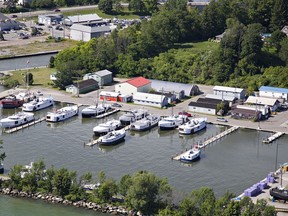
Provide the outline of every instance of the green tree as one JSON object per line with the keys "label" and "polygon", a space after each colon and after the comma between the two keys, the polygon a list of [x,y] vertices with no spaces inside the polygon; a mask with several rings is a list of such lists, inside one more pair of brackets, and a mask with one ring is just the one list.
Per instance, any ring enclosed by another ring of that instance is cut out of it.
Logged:
{"label": "green tree", "polygon": [[17,165],[13,166],[10,170],[9,174],[10,180],[10,184],[8,185],[12,188],[20,190],[22,189],[22,175],[21,175],[23,170],[23,166],[21,165]]}
{"label": "green tree", "polygon": [[105,203],[110,202],[114,194],[115,195],[116,195],[118,190],[117,186],[114,180],[108,179],[106,181],[101,184],[98,190],[98,197]]}
{"label": "green tree", "polygon": [[167,203],[169,197],[171,192],[171,189],[166,179],[161,179],[157,177],[153,174],[146,171],[140,171],[132,176],[132,183],[127,192],[126,200],[129,206],[133,208],[139,209],[143,214],[147,214],[149,215],[157,212],[159,207],[161,207],[163,203]]}
{"label": "green tree", "polygon": [[100,172],[99,170],[98,176],[98,180],[100,184],[104,183],[106,180],[106,176],[105,172],[101,170]]}
{"label": "green tree", "polygon": [[119,13],[122,11],[123,11],[123,7],[121,3],[121,0],[114,0],[114,4],[115,10],[118,14]]}
{"label": "green tree", "polygon": [[288,5],[286,0],[274,0],[274,4],[272,10],[271,20],[270,29],[273,31],[277,30],[282,29],[287,22],[288,18]]}
{"label": "green tree", "polygon": [[128,0],[129,6],[128,5],[129,10],[132,10],[139,13],[140,12],[144,12],[145,8],[145,6],[143,2],[143,0]]}
{"label": "green tree", "polygon": [[54,56],[51,56],[49,62],[48,67],[50,68],[54,68],[55,64],[54,66],[55,58]]}
{"label": "green tree", "polygon": [[5,152],[1,152],[1,151],[3,148],[3,142],[4,141],[0,140],[0,165],[1,165],[6,157],[6,153]]}
{"label": "green tree", "polygon": [[113,0],[100,0],[98,6],[99,10],[103,11],[105,13],[111,13],[113,8]]}
{"label": "green tree", "polygon": [[151,14],[156,12],[160,10],[159,9],[157,5],[157,0],[143,0],[143,2],[146,12],[150,13]]}
{"label": "green tree", "polygon": [[281,45],[280,44],[283,39],[287,37],[286,36],[285,33],[281,32],[279,29],[277,30],[272,33],[269,41],[270,41],[273,46],[274,44],[274,46],[276,49],[278,53],[281,47]]}
{"label": "green tree", "polygon": [[119,184],[119,193],[124,196],[126,196],[128,190],[131,185],[132,181],[131,176],[128,174],[127,174],[123,176],[122,177]]}
{"label": "green tree", "polygon": [[285,62],[286,66],[288,65],[288,54],[287,56],[288,50],[288,39],[287,37],[280,42],[281,49],[280,47],[279,55],[283,62]]}
{"label": "green tree", "polygon": [[63,168],[60,169],[56,171],[54,176],[53,177],[53,186],[56,194],[62,197],[68,195],[71,187],[73,178],[73,174],[68,171],[67,169]]}

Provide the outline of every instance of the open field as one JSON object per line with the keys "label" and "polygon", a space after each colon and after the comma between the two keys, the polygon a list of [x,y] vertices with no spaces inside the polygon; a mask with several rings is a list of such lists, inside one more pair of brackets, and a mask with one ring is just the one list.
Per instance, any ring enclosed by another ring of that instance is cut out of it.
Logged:
{"label": "open field", "polygon": [[56,70],[57,69],[45,68],[34,68],[36,69],[20,70],[19,70],[12,72],[13,76],[12,77],[13,80],[18,80],[21,85],[25,85],[24,77],[27,72],[32,73],[33,75],[33,79],[34,81],[32,86],[36,87],[38,86],[45,87],[49,87],[50,79],[50,74],[55,72]]}
{"label": "open field", "polygon": [[29,54],[44,52],[49,51],[55,51],[62,50],[69,47],[75,46],[78,42],[79,41],[75,41],[67,39],[63,41],[57,42],[51,41],[47,42],[44,37],[44,42],[36,41],[31,41],[28,43],[30,39],[28,40],[19,40],[19,44],[18,41],[15,45],[15,41],[11,41],[11,43],[7,43],[5,47],[5,43],[1,43],[0,48],[1,46],[0,57],[1,58],[13,56]]}

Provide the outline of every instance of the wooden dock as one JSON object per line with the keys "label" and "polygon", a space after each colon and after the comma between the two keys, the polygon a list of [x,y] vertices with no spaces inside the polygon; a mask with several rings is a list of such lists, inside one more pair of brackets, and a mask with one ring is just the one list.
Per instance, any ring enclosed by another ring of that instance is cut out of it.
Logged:
{"label": "wooden dock", "polygon": [[10,133],[8,134],[16,132],[25,128],[27,128],[43,121],[47,118],[46,117],[42,117],[38,119],[23,125],[9,129],[6,129],[2,130],[6,133]]}
{"label": "wooden dock", "polygon": [[[99,142],[100,137],[94,140],[90,140],[88,143],[84,143],[84,146],[90,146],[91,147],[98,144]],[[126,131],[130,129],[130,125],[126,126],[124,128],[125,132]]]}
{"label": "wooden dock", "polygon": [[94,118],[98,119],[103,118],[107,116],[111,115],[120,111],[120,109],[114,109],[114,110],[107,112],[103,114],[99,115]]}
{"label": "wooden dock", "polygon": [[265,139],[264,138],[262,142],[268,144],[272,142],[277,139],[285,133],[282,132],[279,132],[275,133],[269,137]]}
{"label": "wooden dock", "polygon": [[[207,140],[202,143],[198,144],[198,146],[200,149],[204,148],[209,145],[216,141],[233,132],[239,128],[238,126],[234,126],[226,130],[219,134],[218,134],[211,138]],[[171,158],[174,160],[180,160],[181,156],[187,153],[187,152],[192,151],[190,150],[192,149],[188,150],[177,155]]]}

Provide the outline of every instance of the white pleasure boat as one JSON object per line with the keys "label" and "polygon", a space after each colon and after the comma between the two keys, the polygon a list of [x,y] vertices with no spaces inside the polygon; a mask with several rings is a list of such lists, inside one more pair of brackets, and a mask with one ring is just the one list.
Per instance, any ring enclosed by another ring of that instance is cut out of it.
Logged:
{"label": "white pleasure boat", "polygon": [[123,141],[124,141],[124,139],[126,135],[126,131],[123,129],[119,130],[117,130],[109,132],[105,135],[100,137],[98,140],[100,145],[114,145],[119,143]]}
{"label": "white pleasure boat", "polygon": [[192,162],[197,160],[200,159],[201,153],[201,148],[200,150],[198,146],[196,146],[191,150],[190,150],[185,153],[180,157],[180,161],[185,162]]}
{"label": "white pleasure boat", "polygon": [[48,107],[53,105],[54,104],[53,99],[54,98],[48,97],[40,97],[38,98],[37,98],[27,103],[24,103],[22,109],[24,111],[31,111],[29,112],[40,110]]}
{"label": "white pleasure boat", "polygon": [[67,106],[59,109],[54,112],[48,112],[46,116],[46,121],[49,122],[59,122],[72,117],[78,114],[78,106],[76,105],[72,105],[74,106]]}
{"label": "white pleasure boat", "polygon": [[104,123],[102,123],[98,125],[93,128],[93,131],[96,136],[106,134],[111,131],[119,129],[121,126],[121,124],[120,120],[116,120],[112,119],[113,120],[110,120]]}
{"label": "white pleasure boat", "polygon": [[142,119],[148,115],[148,111],[144,109],[135,109],[137,110],[133,110],[126,113],[121,116],[120,116],[119,120],[120,120],[122,125],[127,125],[131,124],[131,123],[136,121]]}
{"label": "white pleasure boat", "polygon": [[34,120],[34,113],[33,113],[20,112],[6,118],[4,118],[0,120],[0,125],[1,123],[2,128],[10,128],[23,125]]}
{"label": "white pleasure boat", "polygon": [[175,115],[177,116],[172,115],[164,118],[158,122],[158,125],[161,130],[165,130],[174,129],[183,124],[187,122],[188,121],[188,117],[185,115]]}
{"label": "white pleasure boat", "polygon": [[181,124],[178,128],[179,130],[179,134],[190,134],[195,133],[205,128],[206,128],[206,124],[207,118],[194,118],[190,120],[182,125]]}
{"label": "white pleasure boat", "polygon": [[104,105],[100,104],[102,105],[92,105],[85,108],[81,111],[82,118],[83,117],[91,117],[100,115],[110,110],[111,108],[111,106],[107,104],[102,104]]}
{"label": "white pleasure boat", "polygon": [[150,129],[156,126],[160,120],[160,116],[156,115],[149,115],[144,118],[133,123],[131,125],[130,129],[134,131],[145,131]]}

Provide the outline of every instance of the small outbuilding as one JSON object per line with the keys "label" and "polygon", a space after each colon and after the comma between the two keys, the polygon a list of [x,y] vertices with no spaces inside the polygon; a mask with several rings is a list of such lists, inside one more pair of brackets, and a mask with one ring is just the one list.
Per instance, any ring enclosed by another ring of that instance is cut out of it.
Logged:
{"label": "small outbuilding", "polygon": [[164,107],[168,105],[168,98],[164,95],[153,94],[147,93],[138,92],[134,94],[133,95],[133,100],[134,104],[143,105],[151,106],[160,108]]}
{"label": "small outbuilding", "polygon": [[188,110],[192,112],[207,114],[216,115],[219,110],[218,109],[218,104],[219,106],[222,102],[223,104],[223,112],[227,112],[229,107],[229,105],[227,101],[220,100],[207,98],[197,98],[199,99],[195,102],[190,102],[188,106]]}
{"label": "small outbuilding", "polygon": [[245,104],[252,105],[260,107],[262,107],[262,106],[270,108],[271,111],[276,111],[280,105],[280,103],[278,99],[274,98],[259,97],[253,96],[249,96],[245,102]]}
{"label": "small outbuilding", "polygon": [[213,94],[216,95],[220,95],[221,97],[228,96],[234,97],[238,99],[244,100],[245,99],[246,91],[242,88],[231,87],[221,86],[215,86],[213,89]]}
{"label": "small outbuilding", "polygon": [[135,77],[137,78],[133,78],[115,85],[115,92],[126,95],[131,95],[132,97],[135,93],[139,92],[142,92],[147,93],[151,88],[151,81],[143,77]]}
{"label": "small outbuilding", "polygon": [[101,90],[99,97],[99,98],[101,101],[105,101],[122,102],[130,102],[132,99],[132,97],[130,96],[120,94],[116,92],[102,91]]}
{"label": "small outbuilding", "polygon": [[96,80],[98,82],[99,86],[103,86],[111,84],[113,81],[112,72],[106,69],[105,70],[101,70],[94,73],[89,73],[84,75],[83,80],[92,79]]}
{"label": "small outbuilding", "polygon": [[266,97],[280,99],[284,99],[286,102],[288,99],[288,89],[284,88],[273,87],[269,86],[261,86],[259,89],[259,96],[262,97]]}
{"label": "small outbuilding", "polygon": [[63,15],[61,14],[48,14],[46,15],[38,15],[38,23],[46,25],[59,24],[61,24],[63,21]]}
{"label": "small outbuilding", "polygon": [[71,85],[66,86],[66,92],[69,92],[75,95],[80,94],[88,93],[89,92],[99,89],[98,82],[92,79],[88,79],[88,80],[79,81],[79,82],[71,84]]}

